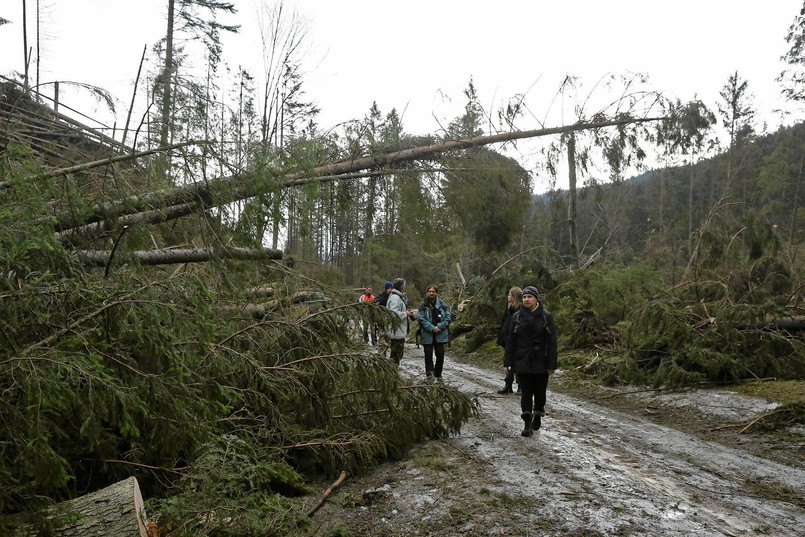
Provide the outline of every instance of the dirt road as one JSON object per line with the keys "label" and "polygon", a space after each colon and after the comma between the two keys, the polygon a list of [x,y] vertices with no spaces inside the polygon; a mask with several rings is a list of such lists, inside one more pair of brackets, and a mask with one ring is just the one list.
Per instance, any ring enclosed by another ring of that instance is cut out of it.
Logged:
{"label": "dirt road", "polygon": [[[805,535],[805,469],[798,463],[787,465],[648,421],[642,417],[550,392],[542,429],[529,438],[522,438],[518,395],[497,395],[502,373],[461,363],[448,356],[444,381],[478,395],[482,405],[481,418],[471,420],[458,436],[442,441],[432,441],[415,448],[403,462],[386,464],[371,474],[350,480],[317,518],[326,528],[340,522],[350,535],[579,535],[697,535],[730,536],[763,535],[788,536]],[[763,410],[764,402],[737,397],[712,405],[747,418]],[[407,346],[402,368],[409,375],[422,375],[422,350]],[[681,407],[678,403],[661,406],[664,413]],[[560,369],[554,382],[562,382]]]}

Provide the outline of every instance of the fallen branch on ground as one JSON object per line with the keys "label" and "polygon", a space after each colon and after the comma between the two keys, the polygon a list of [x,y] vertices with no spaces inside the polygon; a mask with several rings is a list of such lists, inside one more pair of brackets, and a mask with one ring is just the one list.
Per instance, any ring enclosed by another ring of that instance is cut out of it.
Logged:
{"label": "fallen branch on ground", "polygon": [[317,503],[312,509],[307,512],[307,517],[312,517],[322,506],[330,495],[339,487],[343,484],[348,475],[347,471],[341,471],[338,479],[329,487],[325,491],[322,496]]}

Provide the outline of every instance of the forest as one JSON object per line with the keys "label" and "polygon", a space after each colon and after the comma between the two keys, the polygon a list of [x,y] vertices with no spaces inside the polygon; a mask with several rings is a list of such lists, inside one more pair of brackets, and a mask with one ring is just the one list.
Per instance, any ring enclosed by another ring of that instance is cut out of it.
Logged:
{"label": "forest", "polygon": [[[134,89],[150,96],[147,114],[110,135],[60,113],[56,102],[38,92],[27,69],[0,78],[0,406],[0,528],[4,534],[54,533],[77,521],[69,502],[135,476],[159,535],[306,535],[313,515],[304,505],[311,479],[333,479],[401,456],[417,441],[454,434],[479,410],[475,398],[450,386],[402,376],[391,361],[366,349],[355,327],[361,322],[391,323],[384,309],[356,302],[361,288],[404,276],[414,306],[432,282],[455,313],[451,351],[474,354],[494,340],[508,287],[534,284],[558,321],[563,364],[603,383],[677,387],[763,380],[801,383],[805,375],[804,213],[799,209],[805,162],[805,123],[795,121],[768,133],[755,124],[749,84],[737,71],[725,82],[718,111],[640,90],[634,77],[613,76],[615,104],[595,111],[576,106],[577,116],[563,125],[529,126],[516,97],[500,110],[484,110],[471,79],[466,87],[464,112],[437,134],[408,134],[398,111],[371,106],[365,117],[331,131],[318,130],[315,103],[306,102],[293,25],[278,10],[269,25],[272,65],[263,81],[242,70],[227,90],[238,96],[225,106],[211,94],[232,80],[200,79],[183,70],[185,58],[173,32],[202,36],[212,66],[220,56],[220,34],[237,30],[217,23],[216,11],[234,11],[234,4],[201,0],[170,0],[168,33],[140,67],[154,71]],[[796,104],[805,100],[805,11],[793,15],[780,91]],[[521,143],[542,140],[538,161],[554,187],[535,195],[533,173],[512,156]],[[775,419],[803,423],[805,402],[792,398]],[[302,303],[310,291],[325,293],[326,307],[312,310]],[[570,100],[578,95],[570,76],[558,91]]]}

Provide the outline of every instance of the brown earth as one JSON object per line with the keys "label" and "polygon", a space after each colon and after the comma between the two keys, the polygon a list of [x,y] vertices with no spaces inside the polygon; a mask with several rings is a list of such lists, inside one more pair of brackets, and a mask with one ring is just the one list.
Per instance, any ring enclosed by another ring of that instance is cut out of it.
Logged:
{"label": "brown earth", "polygon": [[[498,395],[503,372],[472,365],[447,354],[445,381],[478,396],[482,409],[480,417],[467,423],[459,436],[417,444],[403,461],[384,464],[365,475],[348,478],[315,515],[310,534],[356,536],[525,536],[696,535],[731,536],[764,535],[784,536],[805,535],[805,432],[801,427],[775,432],[764,431],[760,421],[744,430],[748,424],[774,410],[774,404],[725,390],[614,390],[579,382],[578,377],[559,370],[551,379],[547,412],[542,429],[529,438],[522,437],[518,395]],[[406,374],[423,375],[422,350],[409,345],[401,367]]]}

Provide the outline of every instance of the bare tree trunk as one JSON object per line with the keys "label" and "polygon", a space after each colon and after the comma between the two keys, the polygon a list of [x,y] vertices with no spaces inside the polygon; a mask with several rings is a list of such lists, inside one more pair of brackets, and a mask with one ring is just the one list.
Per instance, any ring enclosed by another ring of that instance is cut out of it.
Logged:
{"label": "bare tree trunk", "polygon": [[[124,129],[122,134],[121,143],[125,146],[130,124],[131,117],[135,102],[137,92],[137,88],[139,84],[147,49],[147,45],[144,45],[143,52],[139,63],[138,70],[133,88],[132,97],[128,111]],[[132,143],[132,151],[134,151],[135,143]]]}
{"label": "bare tree trunk", "polygon": [[40,77],[40,21],[41,15],[40,4],[40,0],[36,0],[36,76],[35,80],[36,84],[36,92],[39,93]]}
{"label": "bare tree trunk", "polygon": [[168,0],[168,23],[166,36],[165,63],[162,78],[162,112],[160,134],[160,146],[165,146],[168,144],[172,89],[171,80],[173,76],[173,43],[175,4],[175,0]]}
{"label": "bare tree trunk", "polygon": [[28,50],[27,27],[27,4],[26,0],[22,0],[23,14],[22,12],[23,24],[23,37],[24,59],[24,92],[27,93],[29,89],[29,55]]}
{"label": "bare tree trunk", "polygon": [[803,174],[803,165],[805,165],[805,148],[803,148],[798,176],[797,178],[791,218],[791,224],[789,232],[789,243],[793,244],[795,230],[796,226],[798,206],[798,202]]}
{"label": "bare tree trunk", "polygon": [[568,228],[570,236],[570,247],[572,258],[572,264],[574,268],[578,269],[580,265],[578,240],[577,231],[577,183],[575,153],[575,133],[571,132],[568,139],[567,150],[569,173],[569,190],[568,221]]}
{"label": "bare tree trunk", "polygon": [[694,163],[695,161],[694,154],[692,154],[689,169],[689,181],[688,204],[688,253],[691,257],[694,246],[694,233],[693,229],[694,213],[693,201],[694,199],[693,195],[694,185]]}

